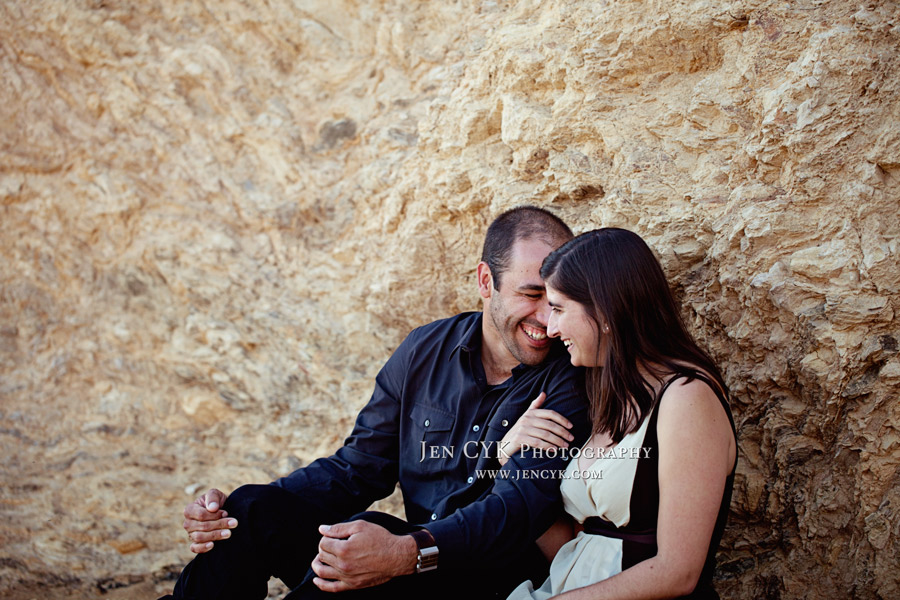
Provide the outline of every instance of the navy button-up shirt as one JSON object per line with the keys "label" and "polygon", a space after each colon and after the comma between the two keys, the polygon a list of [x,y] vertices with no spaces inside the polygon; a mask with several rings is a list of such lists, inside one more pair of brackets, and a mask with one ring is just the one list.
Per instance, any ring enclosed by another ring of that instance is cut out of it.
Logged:
{"label": "navy button-up shirt", "polygon": [[585,442],[590,428],[582,369],[571,367],[567,353],[556,343],[549,357],[539,366],[518,365],[506,382],[488,387],[480,354],[482,313],[466,313],[417,328],[406,338],[377,375],[374,393],[359,415],[351,435],[334,455],[317,460],[274,483],[289,490],[320,495],[330,506],[351,515],[366,509],[371,503],[390,494],[399,480],[408,521],[426,526],[435,539],[440,552],[440,570],[488,563],[504,564],[527,548],[553,521],[560,511],[560,475],[566,465],[564,453],[517,453],[498,471],[497,444],[540,392],[548,393],[543,408],[557,411],[573,422],[574,448]]}

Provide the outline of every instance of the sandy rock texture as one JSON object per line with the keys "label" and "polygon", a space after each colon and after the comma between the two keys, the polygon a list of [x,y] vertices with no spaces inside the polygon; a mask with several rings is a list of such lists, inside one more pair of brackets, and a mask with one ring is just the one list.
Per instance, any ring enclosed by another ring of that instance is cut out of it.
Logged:
{"label": "sandy rock texture", "polygon": [[[338,447],[370,392],[375,372],[412,326],[479,305],[473,275],[485,226],[498,211],[526,201],[551,208],[580,230],[615,225],[637,230],[658,251],[694,330],[725,368],[740,432],[740,463],[730,525],[720,554],[719,588],[724,598],[895,598],[900,596],[900,423],[897,313],[900,309],[900,8],[893,2],[800,1],[356,0],[237,1],[14,0],[0,4],[0,595],[7,598],[155,598],[189,558],[180,510],[203,489],[269,481]],[[395,498],[380,506],[400,510]]]}

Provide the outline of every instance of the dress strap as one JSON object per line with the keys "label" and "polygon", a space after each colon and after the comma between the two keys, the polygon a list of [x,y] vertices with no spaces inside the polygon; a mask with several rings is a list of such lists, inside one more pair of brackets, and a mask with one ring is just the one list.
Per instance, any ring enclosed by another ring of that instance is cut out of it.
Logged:
{"label": "dress strap", "polygon": [[[679,379],[686,378],[688,382],[695,379],[703,382],[712,390],[723,407],[730,423],[735,440],[737,437],[736,425],[733,418],[728,401],[723,392],[717,384],[701,371],[684,366],[683,370],[677,372],[665,382],[665,383],[660,389],[655,399],[654,405],[658,407],[658,405],[663,395],[670,385]],[[656,424],[657,410],[651,417],[651,425],[655,430]],[[736,451],[734,464],[732,466],[732,475],[737,467],[737,453]]]}
{"label": "dress strap", "polygon": [[685,378],[689,381],[696,379],[701,381],[711,388],[723,405],[727,408],[728,406],[727,400],[724,396],[722,391],[717,384],[713,382],[710,378],[700,371],[695,369],[684,367],[683,369],[674,373],[664,384],[660,389],[656,396],[656,402],[658,402],[670,385],[679,379]]}

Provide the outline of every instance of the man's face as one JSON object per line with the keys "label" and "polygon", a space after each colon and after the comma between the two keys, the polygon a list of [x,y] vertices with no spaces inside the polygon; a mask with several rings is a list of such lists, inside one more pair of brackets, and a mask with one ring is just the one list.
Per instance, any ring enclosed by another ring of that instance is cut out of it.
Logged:
{"label": "man's face", "polygon": [[554,248],[537,239],[518,240],[514,243],[508,268],[500,275],[500,288],[492,290],[489,305],[488,316],[492,325],[506,349],[518,362],[529,365],[537,365],[546,357],[552,341],[547,335],[546,330],[549,314],[549,308],[544,285],[539,273],[543,260]]}

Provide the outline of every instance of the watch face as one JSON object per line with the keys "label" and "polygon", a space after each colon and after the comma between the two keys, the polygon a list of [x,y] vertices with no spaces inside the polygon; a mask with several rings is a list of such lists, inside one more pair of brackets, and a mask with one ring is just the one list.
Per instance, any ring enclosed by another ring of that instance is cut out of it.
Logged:
{"label": "watch face", "polygon": [[433,546],[420,549],[418,554],[417,561],[416,572],[421,573],[436,569],[437,567],[439,552],[437,546]]}

